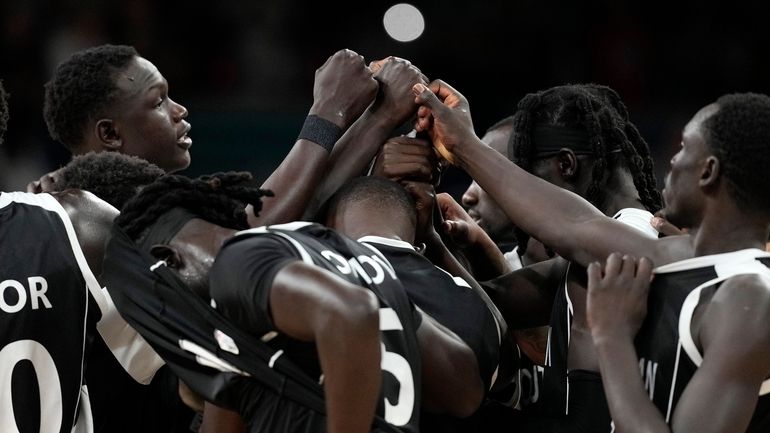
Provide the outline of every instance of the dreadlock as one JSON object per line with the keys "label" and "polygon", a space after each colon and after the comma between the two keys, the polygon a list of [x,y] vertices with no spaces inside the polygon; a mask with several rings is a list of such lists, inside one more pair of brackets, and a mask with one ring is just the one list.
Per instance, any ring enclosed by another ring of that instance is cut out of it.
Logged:
{"label": "dreadlock", "polygon": [[[538,153],[532,138],[532,131],[537,126],[561,126],[582,129],[586,131],[595,162],[591,174],[591,182],[584,198],[600,209],[606,198],[607,175],[611,176],[615,167],[625,167],[630,171],[642,205],[650,212],[656,212],[662,206],[662,198],[657,190],[652,160],[648,145],[629,118],[627,109],[617,93],[609,87],[593,84],[559,86],[525,96],[520,102],[513,121],[514,131],[509,142],[509,154],[514,162],[522,168],[531,172]],[[526,251],[528,236],[517,228],[517,239],[521,253]],[[612,151],[620,149],[622,157]]]}
{"label": "dreadlock", "polygon": [[255,216],[262,209],[261,196],[273,196],[272,191],[259,189],[250,173],[246,172],[228,172],[214,174],[193,179],[179,175],[165,175],[146,187],[130,200],[126,204],[115,222],[134,242],[141,240],[148,228],[162,215],[175,208],[183,208],[195,214],[200,218],[217,225],[238,230],[248,229],[248,224],[245,209],[247,204],[253,205]]}

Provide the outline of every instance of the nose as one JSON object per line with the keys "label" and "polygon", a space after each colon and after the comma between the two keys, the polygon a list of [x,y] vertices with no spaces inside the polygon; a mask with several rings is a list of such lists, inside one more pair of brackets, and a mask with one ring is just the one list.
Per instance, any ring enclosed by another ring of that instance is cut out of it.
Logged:
{"label": "nose", "polygon": [[479,191],[480,187],[474,180],[462,196],[461,199],[462,204],[466,207],[470,207],[478,203]]}
{"label": "nose", "polygon": [[174,117],[174,119],[177,123],[188,116],[188,111],[186,107],[172,100],[172,114]]}

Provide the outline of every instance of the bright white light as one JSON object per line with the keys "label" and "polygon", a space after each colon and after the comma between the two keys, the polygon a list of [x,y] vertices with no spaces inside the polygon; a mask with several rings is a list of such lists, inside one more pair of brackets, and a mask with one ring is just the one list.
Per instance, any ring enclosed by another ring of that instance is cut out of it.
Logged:
{"label": "bright white light", "polygon": [[409,42],[418,38],[423,32],[425,27],[425,23],[421,12],[413,5],[404,3],[400,3],[391,7],[384,13],[383,24],[388,35],[399,42]]}

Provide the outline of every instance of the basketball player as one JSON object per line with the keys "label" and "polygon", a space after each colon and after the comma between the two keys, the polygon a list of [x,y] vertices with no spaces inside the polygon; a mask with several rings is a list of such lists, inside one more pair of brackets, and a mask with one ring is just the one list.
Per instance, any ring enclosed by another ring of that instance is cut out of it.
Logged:
{"label": "basketball player", "polygon": [[190,149],[192,140],[188,134],[192,126],[185,120],[188,114],[187,109],[170,98],[168,82],[151,62],[139,55],[133,47],[127,46],[103,45],[77,52],[57,67],[52,78],[46,85],[44,109],[44,115],[51,137],[60,142],[74,155],[84,154],[90,151],[115,151],[139,157],[154,163],[166,171],[176,171],[186,168],[190,163]]}
{"label": "basketball player", "polygon": [[[149,338],[184,381],[209,401],[238,410],[251,431],[311,431],[326,426],[327,431],[369,431],[376,406],[385,423],[378,426],[386,431],[416,431],[421,391],[426,392],[426,405],[433,401],[452,411],[468,410],[458,390],[439,393],[454,381],[431,382],[428,375],[422,387],[419,360],[443,379],[455,368],[475,370],[474,354],[453,334],[440,330],[428,316],[423,316],[411,307],[389,263],[374,249],[349,240],[319,225],[302,224],[268,227],[233,236],[237,229],[247,228],[243,199],[259,210],[260,191],[243,183],[252,181],[249,175],[229,174],[198,181],[170,175],[143,189],[125,208],[117,222],[143,253],[165,261],[136,268],[122,259],[132,254],[130,245],[114,236],[108,248],[106,277],[117,290],[116,301],[131,322]],[[274,354],[264,361],[268,371],[286,362],[298,365],[305,382],[322,383],[325,405],[320,408],[298,402],[297,395],[283,395],[267,385],[233,372],[253,369],[253,359],[233,356],[261,339],[269,342]],[[206,298],[188,297],[208,305],[209,293],[217,306],[205,320],[217,320],[226,334],[190,332],[189,321],[201,318],[188,311],[182,323],[166,299],[168,316],[141,302],[156,298],[154,283],[144,286],[133,281],[142,272],[178,276],[187,288]],[[179,345],[180,325],[192,344]],[[213,357],[205,363],[198,348],[221,347],[204,352]],[[206,370],[215,364],[230,373]],[[421,347],[431,347],[418,353],[415,331]],[[228,357],[225,364],[213,358]],[[393,374],[381,375],[380,362],[383,370]]]}
{"label": "basketball player", "polygon": [[[764,248],[770,221],[763,171],[767,145],[770,139],[770,97],[754,94],[727,95],[698,111],[683,130],[682,149],[673,158],[666,180],[664,216],[677,226],[690,228],[690,235],[652,240],[606,217],[580,198],[528,176],[524,171],[481,146],[470,128],[466,99],[444,83],[435,82],[430,87],[415,85],[416,100],[426,105],[419,127],[430,128],[434,144],[447,158],[461,165],[498,201],[514,223],[562,255],[584,265],[605,259],[613,251],[649,258],[661,272],[650,292],[648,320],[643,322],[635,354],[632,340],[643,311],[638,292],[603,290],[604,286],[616,287],[618,256],[605,269],[609,282],[602,283],[595,264],[591,278],[597,283],[590,303],[596,306],[589,315],[611,410],[617,428],[625,432],[637,428],[655,431],[767,431],[768,426],[767,387],[763,382],[770,374],[770,336],[766,321],[770,305],[770,287],[765,279]],[[503,174],[504,181],[522,185],[515,195],[507,192],[491,173]],[[707,267],[707,275],[684,281],[687,270]],[[623,326],[612,332],[605,326],[613,315]],[[662,324],[660,315],[667,315],[671,321]],[[646,379],[641,380],[640,363]],[[664,328],[670,337],[662,337]],[[644,393],[645,380],[649,391]]]}

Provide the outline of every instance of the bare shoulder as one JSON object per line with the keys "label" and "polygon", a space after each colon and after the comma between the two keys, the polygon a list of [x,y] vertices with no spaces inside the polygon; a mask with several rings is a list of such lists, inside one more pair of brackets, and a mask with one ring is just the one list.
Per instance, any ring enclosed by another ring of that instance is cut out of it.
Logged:
{"label": "bare shoulder", "polygon": [[79,190],[71,189],[60,192],[50,193],[62,206],[67,212],[74,224],[78,220],[83,219],[87,221],[98,222],[111,222],[119,213],[117,209],[90,192]]}
{"label": "bare shoulder", "polygon": [[734,276],[726,280],[714,294],[705,307],[700,335],[704,348],[707,352],[712,343],[717,346],[727,345],[737,351],[747,350],[753,352],[755,348],[770,360],[770,328],[767,324],[770,317],[770,277],[756,274],[744,274]]}
{"label": "bare shoulder", "polygon": [[[741,315],[743,319],[748,319],[749,317],[758,316],[765,322],[770,318],[770,276],[755,274],[743,274],[734,276],[726,280],[715,294],[711,302],[720,304],[728,308]],[[770,334],[770,327],[765,326],[768,330]]]}
{"label": "bare shoulder", "polygon": [[115,208],[90,192],[78,190],[66,190],[61,192],[50,194],[60,203],[67,213],[71,221],[80,245],[91,268],[95,275],[100,275],[103,255],[106,242],[109,236],[113,220],[120,213]]}

